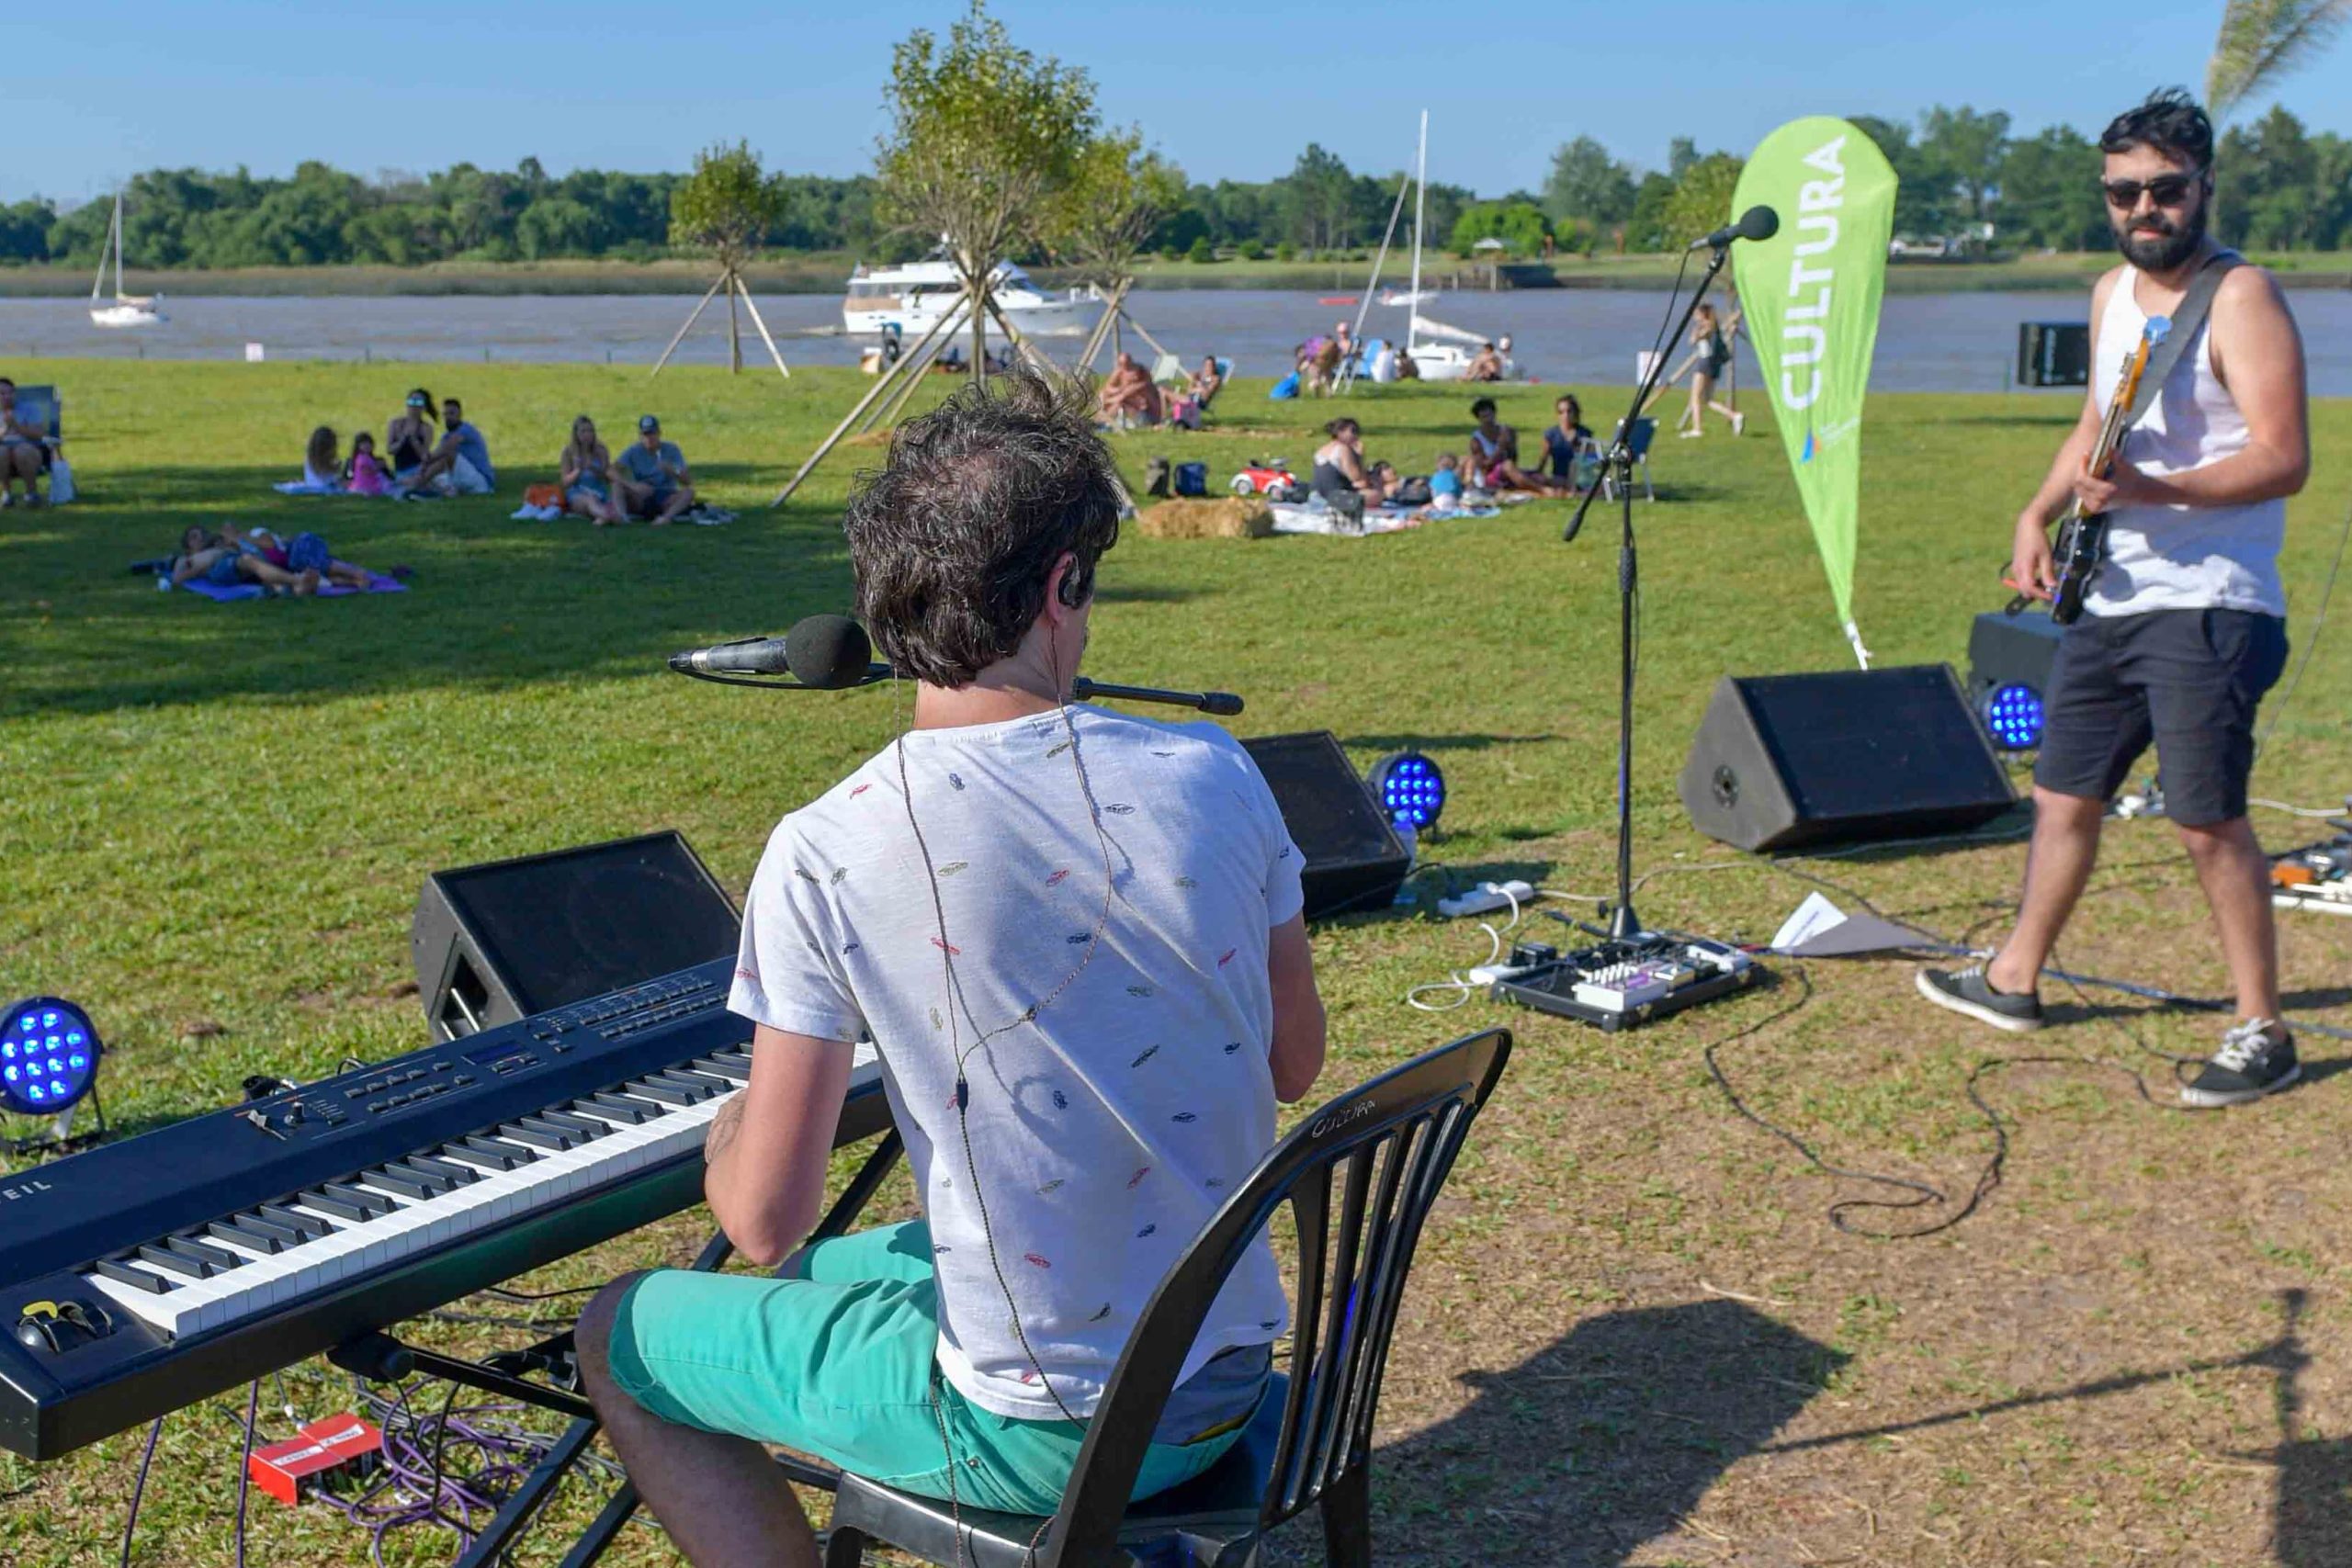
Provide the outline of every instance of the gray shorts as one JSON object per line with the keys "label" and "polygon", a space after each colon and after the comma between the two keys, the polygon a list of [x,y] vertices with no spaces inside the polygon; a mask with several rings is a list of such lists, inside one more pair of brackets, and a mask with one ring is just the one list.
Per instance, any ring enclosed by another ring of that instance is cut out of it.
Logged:
{"label": "gray shorts", "polygon": [[2257,705],[2286,668],[2288,641],[2283,619],[2252,611],[2181,608],[2120,616],[2086,615],[2064,631],[2052,662],[2036,784],[2055,793],[2099,801],[2112,797],[2152,742],[2156,748],[2168,815],[2185,826],[2211,826],[2245,815]]}

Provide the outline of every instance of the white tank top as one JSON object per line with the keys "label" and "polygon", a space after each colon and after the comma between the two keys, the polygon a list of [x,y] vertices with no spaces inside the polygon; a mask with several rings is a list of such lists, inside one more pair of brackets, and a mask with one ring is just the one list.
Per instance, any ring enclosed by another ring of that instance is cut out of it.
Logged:
{"label": "white tank top", "polygon": [[[2126,505],[2109,513],[2109,558],[2086,597],[2086,609],[2096,615],[2125,615],[2166,609],[2227,608],[2284,616],[2286,608],[2277,561],[2283,541],[2286,503],[2274,500],[2213,507]],[[2211,368],[2209,315],[2188,351],[2181,355],[2151,409],[2123,437],[2119,456],[2151,476],[2168,476],[2211,464],[2243,450],[2249,440],[2244,416]],[[2134,297],[2140,271],[2125,265],[2095,333],[2092,375],[2102,415],[2112,401],[2122,365],[2140,339],[2147,316]]]}

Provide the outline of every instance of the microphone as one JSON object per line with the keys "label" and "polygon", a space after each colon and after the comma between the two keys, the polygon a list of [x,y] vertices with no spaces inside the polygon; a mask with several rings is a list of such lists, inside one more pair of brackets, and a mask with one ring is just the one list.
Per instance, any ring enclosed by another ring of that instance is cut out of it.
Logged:
{"label": "microphone", "polygon": [[854,620],[836,614],[808,616],[794,626],[786,637],[745,638],[673,654],[667,659],[671,670],[688,674],[792,675],[807,687],[835,690],[861,683],[866,676],[872,649],[866,633]]}
{"label": "microphone", "polygon": [[1724,248],[1736,240],[1760,241],[1772,238],[1781,224],[1777,212],[1768,206],[1758,205],[1750,208],[1733,224],[1719,229],[1691,243],[1689,250]]}

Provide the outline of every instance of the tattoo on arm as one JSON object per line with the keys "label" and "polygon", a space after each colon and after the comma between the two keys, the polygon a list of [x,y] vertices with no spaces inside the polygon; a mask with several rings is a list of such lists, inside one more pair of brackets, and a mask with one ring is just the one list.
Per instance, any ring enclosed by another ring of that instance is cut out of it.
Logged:
{"label": "tattoo on arm", "polygon": [[707,1164],[715,1164],[733,1142],[740,1130],[746,1103],[745,1099],[738,1098],[721,1110],[713,1122],[707,1134],[705,1154]]}

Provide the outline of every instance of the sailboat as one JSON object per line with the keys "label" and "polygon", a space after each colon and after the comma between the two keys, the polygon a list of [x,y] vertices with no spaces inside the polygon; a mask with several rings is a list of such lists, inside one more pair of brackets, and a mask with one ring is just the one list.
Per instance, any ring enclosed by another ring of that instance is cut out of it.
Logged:
{"label": "sailboat", "polygon": [[1422,316],[1420,304],[1435,291],[1425,292],[1420,287],[1426,186],[1427,110],[1421,112],[1418,155],[1411,284],[1406,299],[1409,310],[1407,350],[1421,379],[1428,381],[1455,381],[1464,378],[1472,361],[1470,351],[1485,341],[1476,335]]}
{"label": "sailboat", "polygon": [[[133,297],[122,291],[123,215],[121,192],[117,190],[106,253],[102,254],[91,297],[90,317],[95,325],[106,328],[136,328],[160,324],[167,320],[156,308],[158,297]],[[102,302],[102,291],[109,258],[115,269],[114,299],[111,304]]]}

